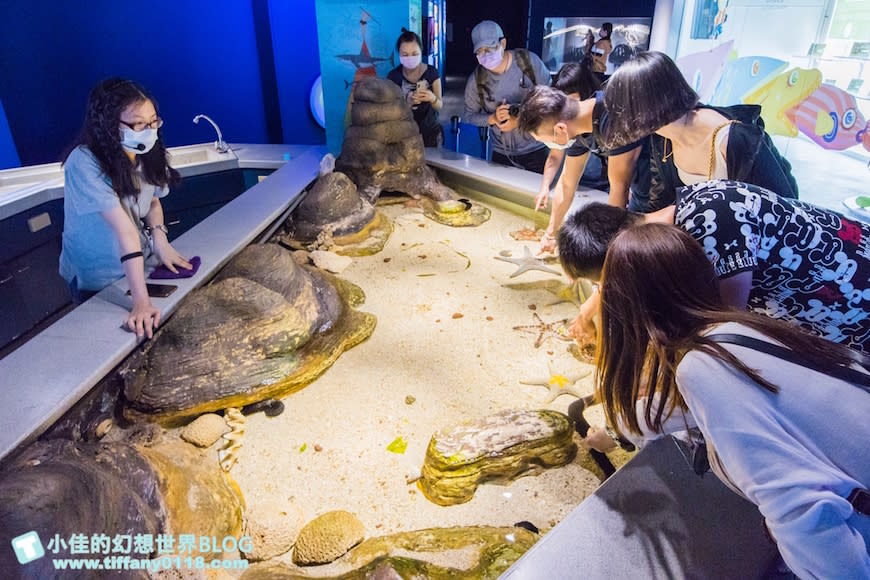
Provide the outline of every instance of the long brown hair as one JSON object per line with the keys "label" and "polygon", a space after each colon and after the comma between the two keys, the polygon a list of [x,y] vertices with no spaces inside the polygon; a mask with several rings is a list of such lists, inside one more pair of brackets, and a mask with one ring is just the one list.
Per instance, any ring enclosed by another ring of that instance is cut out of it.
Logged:
{"label": "long brown hair", "polygon": [[[822,369],[830,369],[851,363],[850,351],[845,347],[812,335],[796,326],[757,314],[724,306],[720,296],[717,278],[701,246],[687,233],[673,225],[650,223],[630,227],[618,234],[609,248],[603,269],[601,289],[601,322],[598,340],[596,379],[599,399],[603,404],[608,421],[613,426],[619,425],[618,418],[632,432],[641,433],[636,410],[637,399],[646,395],[644,418],[649,428],[659,431],[663,421],[676,408],[687,409],[676,383],[676,368],[685,353],[696,350],[709,354],[747,375],[765,389],[777,393],[777,387],[738,359],[726,349],[703,335],[711,325],[729,322],[743,324],[791,348]],[[655,392],[660,394],[658,404],[653,401]]]}

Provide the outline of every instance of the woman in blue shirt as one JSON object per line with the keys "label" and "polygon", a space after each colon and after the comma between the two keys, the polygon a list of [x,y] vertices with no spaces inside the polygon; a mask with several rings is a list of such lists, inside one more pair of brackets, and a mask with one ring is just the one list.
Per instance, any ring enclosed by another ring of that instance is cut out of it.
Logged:
{"label": "woman in blue shirt", "polygon": [[114,78],[100,83],[90,94],[85,121],[76,145],[64,163],[64,228],[59,272],[70,285],[74,300],[80,301],[126,275],[132,297],[132,309],[124,325],[130,330],[150,338],[160,322],[160,311],[152,305],[146,289],[144,263],[152,255],[174,273],[177,267],[189,269],[192,265],[169,244],[160,198],[168,194],[169,186],[178,180],[178,173],[168,165],[166,148],[159,131],[163,122],[157,114],[156,104],[143,87],[132,81]]}

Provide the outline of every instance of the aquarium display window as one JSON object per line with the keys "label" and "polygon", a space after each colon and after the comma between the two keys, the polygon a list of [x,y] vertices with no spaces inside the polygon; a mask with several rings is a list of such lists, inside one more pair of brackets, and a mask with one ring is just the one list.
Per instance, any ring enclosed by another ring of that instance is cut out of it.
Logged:
{"label": "aquarium display window", "polygon": [[608,69],[610,73],[639,50],[646,50],[649,46],[651,18],[611,17],[601,18],[581,17],[545,17],[544,24],[542,52],[541,58],[551,71],[557,71],[565,62],[578,62],[583,60],[588,52],[589,38],[593,42],[599,40],[599,32],[604,22],[610,22],[613,26],[611,41],[613,49],[608,58]]}

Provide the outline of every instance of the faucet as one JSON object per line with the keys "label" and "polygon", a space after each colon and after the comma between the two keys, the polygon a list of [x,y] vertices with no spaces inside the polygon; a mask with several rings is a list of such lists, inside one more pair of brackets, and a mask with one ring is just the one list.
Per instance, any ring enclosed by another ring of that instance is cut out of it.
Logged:
{"label": "faucet", "polygon": [[215,143],[215,149],[220,153],[227,153],[231,147],[224,141],[219,127],[211,118],[203,114],[199,114],[193,118],[193,123],[198,124],[200,119],[204,119],[210,123],[214,128],[217,134],[218,139]]}

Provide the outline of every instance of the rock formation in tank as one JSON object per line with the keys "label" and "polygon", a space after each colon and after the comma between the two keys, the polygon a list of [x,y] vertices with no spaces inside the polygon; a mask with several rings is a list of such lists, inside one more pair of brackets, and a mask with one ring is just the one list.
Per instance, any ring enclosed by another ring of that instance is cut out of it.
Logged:
{"label": "rock formation in tank", "polygon": [[473,422],[468,422],[441,430],[433,435],[428,446],[418,485],[428,499],[439,505],[452,505],[466,502],[472,498],[479,484],[488,482],[506,484],[521,476],[539,474],[543,469],[565,465],[575,457],[577,448],[573,440],[573,424],[569,417],[559,412],[547,410],[507,410]]}
{"label": "rock formation in tank", "polygon": [[[243,504],[238,487],[222,473],[215,463],[203,460],[204,452],[182,442],[159,442],[151,446],[122,443],[75,443],[61,438],[34,443],[6,465],[0,475],[0,539],[6,547],[0,551],[0,568],[6,577],[19,569],[26,578],[54,578],[57,574],[49,557],[38,559],[21,568],[9,546],[12,539],[32,530],[36,531],[46,551],[59,558],[75,558],[84,545],[86,554],[97,553],[92,548],[93,537],[109,550],[118,535],[122,546],[129,546],[130,557],[145,558],[157,557],[157,536],[191,533],[212,537],[239,536],[241,532]],[[150,534],[154,542],[151,548],[135,545],[133,537]],[[148,578],[131,572],[125,578]],[[177,554],[175,545],[162,555]],[[193,556],[199,555],[196,545]]]}
{"label": "rock formation in tank", "polygon": [[537,535],[520,527],[493,527],[477,526],[460,528],[438,528],[396,533],[391,535],[367,539],[336,561],[325,566],[307,567],[303,570],[274,562],[254,565],[242,575],[241,580],[285,580],[301,578],[331,578],[335,579],[378,578],[437,578],[468,579],[497,578],[537,541]]}
{"label": "rock formation in tank", "polygon": [[362,255],[376,253],[382,249],[392,232],[392,224],[368,199],[361,197],[356,186],[346,174],[336,171],[331,171],[320,176],[307,193],[302,201],[284,225],[282,232],[278,236],[278,240],[294,249],[329,250],[345,255]]}
{"label": "rock formation in tank", "polygon": [[346,174],[356,183],[363,197],[374,203],[383,190],[402,192],[417,198],[424,196],[437,201],[444,201],[455,197],[453,190],[441,184],[432,170],[425,164],[423,141],[408,104],[402,97],[401,89],[394,83],[386,79],[368,78],[355,84],[353,91],[353,103],[351,109],[351,125],[346,131],[340,156],[336,161],[336,169]]}
{"label": "rock formation in tank", "polygon": [[316,269],[299,266],[288,251],[275,243],[245,247],[206,287],[196,290],[183,301],[176,312],[143,347],[128,358],[119,371],[124,381],[125,415],[128,419],[141,419],[174,425],[201,414],[286,395],[307,385],[331,365],[343,351],[365,340],[375,328],[375,317],[351,308],[363,301],[364,295],[359,288]]}

